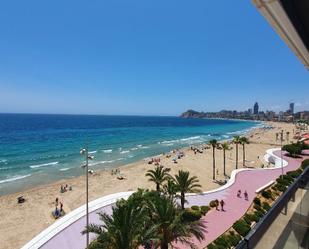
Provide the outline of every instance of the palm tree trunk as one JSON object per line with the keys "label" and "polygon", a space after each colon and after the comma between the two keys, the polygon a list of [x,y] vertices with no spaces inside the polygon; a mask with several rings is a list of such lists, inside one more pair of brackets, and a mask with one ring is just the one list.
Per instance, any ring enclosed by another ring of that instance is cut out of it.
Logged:
{"label": "palm tree trunk", "polygon": [[245,144],[243,144],[243,167],[245,167]]}
{"label": "palm tree trunk", "polygon": [[225,172],[226,164],[226,152],[224,148],[223,151],[223,165],[224,167],[223,168],[224,176],[226,176],[226,170]]}
{"label": "palm tree trunk", "polygon": [[168,245],[165,241],[161,241],[161,249],[168,249]]}
{"label": "palm tree trunk", "polygon": [[238,169],[238,143],[236,143],[236,169]]}
{"label": "palm tree trunk", "polygon": [[213,147],[213,180],[215,180],[215,147]]}
{"label": "palm tree trunk", "polygon": [[157,192],[160,192],[160,183],[159,185],[157,182],[156,187]]}
{"label": "palm tree trunk", "polygon": [[184,192],[181,192],[181,208],[184,209],[185,197],[185,196]]}

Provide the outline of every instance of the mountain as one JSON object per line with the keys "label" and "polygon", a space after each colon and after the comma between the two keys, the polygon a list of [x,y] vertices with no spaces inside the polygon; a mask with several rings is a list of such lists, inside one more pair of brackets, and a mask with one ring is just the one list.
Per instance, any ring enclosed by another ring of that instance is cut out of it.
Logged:
{"label": "mountain", "polygon": [[202,118],[206,117],[206,113],[202,112],[200,112],[192,110],[189,110],[185,112],[180,115],[180,117],[185,118]]}

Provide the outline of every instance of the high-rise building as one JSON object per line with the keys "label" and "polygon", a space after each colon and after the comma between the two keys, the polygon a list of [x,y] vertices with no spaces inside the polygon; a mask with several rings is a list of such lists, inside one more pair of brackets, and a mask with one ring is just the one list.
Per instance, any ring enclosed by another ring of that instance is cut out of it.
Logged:
{"label": "high-rise building", "polygon": [[253,110],[255,115],[257,115],[259,112],[259,106],[257,102],[254,104]]}
{"label": "high-rise building", "polygon": [[290,103],[289,107],[290,105],[290,109],[289,109],[291,114],[293,115],[294,113],[294,103]]}

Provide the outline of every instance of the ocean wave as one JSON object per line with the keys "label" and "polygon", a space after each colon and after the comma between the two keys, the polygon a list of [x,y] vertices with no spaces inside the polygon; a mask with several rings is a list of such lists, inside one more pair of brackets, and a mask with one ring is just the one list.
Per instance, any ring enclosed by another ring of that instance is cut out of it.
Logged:
{"label": "ocean wave", "polygon": [[18,180],[31,176],[31,174],[26,175],[18,176],[17,176],[3,180],[0,181],[0,185],[2,183],[10,182]]}
{"label": "ocean wave", "polygon": [[107,149],[105,150],[101,150],[105,153],[112,153],[113,150],[111,149]]}
{"label": "ocean wave", "polygon": [[31,168],[36,168],[49,166],[56,165],[60,162],[52,162],[48,163],[35,165],[28,166]]}
{"label": "ocean wave", "polygon": [[147,149],[151,147],[149,146],[142,146],[139,148],[143,149]]}
{"label": "ocean wave", "polygon": [[97,153],[96,149],[95,151],[91,151],[87,153],[92,154],[93,154]]}
{"label": "ocean wave", "polygon": [[121,151],[120,154],[126,154],[130,152],[129,150],[123,150],[125,151]]}
{"label": "ocean wave", "polygon": [[201,136],[193,136],[191,137],[180,139],[180,141],[187,141],[196,140],[201,138]]}
{"label": "ocean wave", "polygon": [[129,150],[133,151],[138,150],[140,148],[136,147],[134,147]]}
{"label": "ocean wave", "polygon": [[59,169],[59,171],[66,171],[70,169],[71,168],[63,168]]}
{"label": "ocean wave", "polygon": [[7,164],[7,159],[0,159],[0,164]]}

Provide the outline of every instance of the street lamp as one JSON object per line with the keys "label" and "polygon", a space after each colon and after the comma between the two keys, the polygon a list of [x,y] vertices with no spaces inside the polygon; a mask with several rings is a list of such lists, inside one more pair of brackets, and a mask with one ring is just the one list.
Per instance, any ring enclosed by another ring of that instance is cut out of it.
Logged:
{"label": "street lamp", "polygon": [[283,155],[282,150],[283,136],[283,131],[282,129],[280,136],[281,148],[280,153],[281,151],[281,178],[283,178]]}
{"label": "street lamp", "polygon": [[[89,223],[89,217],[88,200],[88,162],[89,158],[91,161],[93,158],[93,156],[89,156],[88,150],[88,146],[85,147],[87,148],[83,148],[80,152],[81,155],[84,155],[86,160],[84,165],[81,166],[86,169],[86,226],[88,229]],[[89,233],[87,230],[86,235],[86,248],[88,248],[89,244]]]}

